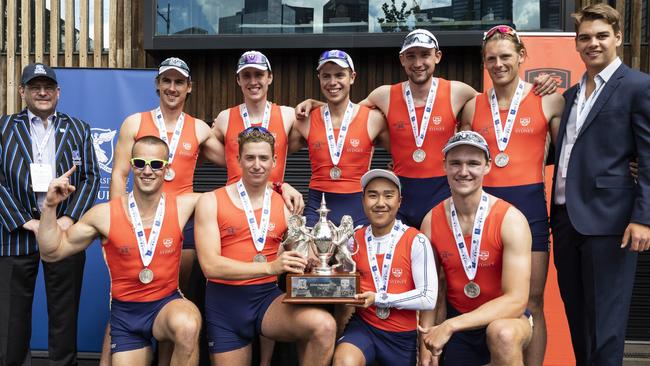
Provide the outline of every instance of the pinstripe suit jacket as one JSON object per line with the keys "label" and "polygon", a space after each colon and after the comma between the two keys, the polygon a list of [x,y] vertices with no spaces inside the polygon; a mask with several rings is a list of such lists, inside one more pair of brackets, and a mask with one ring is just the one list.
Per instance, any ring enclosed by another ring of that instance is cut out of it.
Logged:
{"label": "pinstripe suit jacket", "polygon": [[[0,256],[21,255],[31,254],[39,249],[33,232],[21,228],[23,224],[32,219],[39,219],[40,215],[36,195],[31,188],[30,163],[33,163],[32,145],[27,109],[17,114],[1,116],[0,125]],[[56,176],[60,176],[74,165],[73,154],[81,157],[81,164],[70,178],[71,183],[76,187],[76,191],[65,201],[60,204],[57,210],[58,217],[65,215],[76,221],[93,205],[99,186],[100,179],[99,168],[94,151],[89,124],[58,111],[55,118]]]}

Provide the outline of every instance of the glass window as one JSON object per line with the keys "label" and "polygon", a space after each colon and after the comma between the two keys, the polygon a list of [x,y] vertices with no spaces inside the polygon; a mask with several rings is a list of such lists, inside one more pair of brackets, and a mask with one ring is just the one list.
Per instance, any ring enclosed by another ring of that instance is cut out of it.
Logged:
{"label": "glass window", "polygon": [[270,33],[369,33],[402,32],[421,27],[437,30],[454,30],[485,29],[496,24],[514,24],[519,30],[561,30],[561,0],[232,0],[212,1],[190,0],[156,0],[156,35],[194,34],[199,35]]}

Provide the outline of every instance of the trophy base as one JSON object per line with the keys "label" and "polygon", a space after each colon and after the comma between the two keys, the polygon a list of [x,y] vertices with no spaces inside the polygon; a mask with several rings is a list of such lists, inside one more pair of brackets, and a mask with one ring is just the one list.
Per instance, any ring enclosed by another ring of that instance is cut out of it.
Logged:
{"label": "trophy base", "polygon": [[354,298],[354,295],[360,292],[360,282],[358,273],[336,273],[329,275],[310,274],[288,274],[286,280],[286,287],[287,291],[283,302],[297,304],[363,304],[365,300],[358,300]]}

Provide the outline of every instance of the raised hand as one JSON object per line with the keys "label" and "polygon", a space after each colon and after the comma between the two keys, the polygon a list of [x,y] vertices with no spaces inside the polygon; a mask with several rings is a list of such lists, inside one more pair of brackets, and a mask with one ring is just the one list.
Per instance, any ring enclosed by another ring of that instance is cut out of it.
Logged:
{"label": "raised hand", "polygon": [[50,182],[44,203],[44,205],[55,207],[61,202],[68,198],[75,190],[76,188],[69,183],[69,177],[73,174],[76,169],[76,166],[74,166],[62,175],[54,179]]}

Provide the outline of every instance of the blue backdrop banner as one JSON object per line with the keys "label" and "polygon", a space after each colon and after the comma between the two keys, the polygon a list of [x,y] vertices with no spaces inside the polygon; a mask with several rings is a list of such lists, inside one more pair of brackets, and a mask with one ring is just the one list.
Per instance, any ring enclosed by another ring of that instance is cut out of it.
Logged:
{"label": "blue backdrop banner", "polygon": [[[57,109],[90,123],[95,151],[100,164],[101,176],[100,188],[96,202],[106,202],[109,198],[110,175],[113,162],[113,151],[118,138],[120,124],[130,114],[155,108],[159,102],[154,82],[158,70],[110,69],[55,68],[61,92],[61,96]],[[88,249],[83,281],[79,319],[78,348],[79,352],[100,352],[103,336],[109,313],[109,279],[99,241],[95,241]],[[33,350],[47,350],[47,309],[41,267],[38,277],[33,309],[33,328],[31,346]]]}

